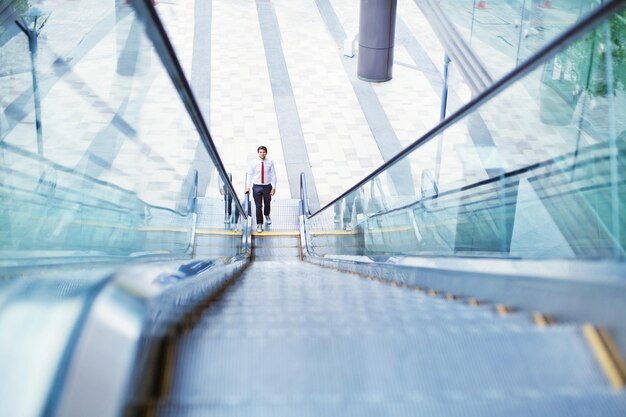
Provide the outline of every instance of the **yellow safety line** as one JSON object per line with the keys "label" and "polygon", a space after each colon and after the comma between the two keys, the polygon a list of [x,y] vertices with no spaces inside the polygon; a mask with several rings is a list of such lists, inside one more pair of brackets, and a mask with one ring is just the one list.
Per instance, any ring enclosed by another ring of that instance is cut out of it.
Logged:
{"label": "yellow safety line", "polygon": [[482,302],[481,301],[474,298],[470,298],[468,301],[468,305],[471,307],[476,307],[482,304]]}
{"label": "yellow safety line", "polygon": [[613,388],[620,390],[626,386],[626,366],[623,359],[617,350],[613,341],[608,332],[601,330],[590,324],[586,324],[582,326],[583,333],[602,369],[607,377]]}
{"label": "yellow safety line", "polygon": [[510,314],[513,310],[513,308],[512,307],[501,304],[497,304],[495,307],[496,310],[499,315],[504,316]]}
{"label": "yellow safety line", "polygon": [[197,235],[219,235],[230,236],[235,235],[239,236],[242,235],[242,231],[222,230],[213,230],[203,229],[199,229],[195,231]]}
{"label": "yellow safety line", "polygon": [[598,330],[603,340],[606,347],[613,358],[616,364],[622,375],[626,377],[626,362],[622,356],[620,351],[612,338],[607,329],[599,328]]}
{"label": "yellow safety line", "polygon": [[300,235],[299,231],[264,231],[262,232],[252,232],[252,235],[256,237],[299,237]]}
{"label": "yellow safety line", "polygon": [[545,327],[550,325],[554,323],[554,320],[550,317],[541,313],[537,312],[536,312],[532,314],[532,316],[533,320],[538,327]]}
{"label": "yellow safety line", "polygon": [[352,230],[348,231],[344,230],[310,230],[308,233],[313,236],[324,235],[356,235],[358,231]]}

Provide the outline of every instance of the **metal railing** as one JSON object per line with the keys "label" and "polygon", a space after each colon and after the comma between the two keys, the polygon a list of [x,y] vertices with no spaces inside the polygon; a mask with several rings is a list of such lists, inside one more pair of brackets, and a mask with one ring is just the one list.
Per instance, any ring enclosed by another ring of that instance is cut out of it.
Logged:
{"label": "metal railing", "polygon": [[[625,0],[619,0],[606,3],[589,15],[578,24],[560,35],[530,58],[493,84],[476,97],[404,149],[340,195],[308,217],[313,217],[329,208],[366,184],[372,181],[372,179],[384,172],[427,143],[436,138],[444,131],[452,126],[457,122],[467,116],[483,104],[514,83],[531,72],[548,59],[559,52],[570,42],[585,34],[588,30],[619,10],[626,4]],[[498,178],[502,178],[506,175],[516,175],[517,170],[508,174],[504,173]],[[534,164],[522,169],[533,169]],[[462,190],[471,186],[462,187]],[[483,183],[479,181],[476,185]]]}
{"label": "metal railing", "polygon": [[153,5],[152,0],[130,0],[138,17],[145,25],[147,35],[154,45],[157,53],[163,65],[167,71],[191,119],[207,152],[211,158],[229,192],[234,196],[235,204],[245,216],[243,208],[231,183],[228,179],[227,173],[217,151],[209,130],[190,86],[163,25]]}

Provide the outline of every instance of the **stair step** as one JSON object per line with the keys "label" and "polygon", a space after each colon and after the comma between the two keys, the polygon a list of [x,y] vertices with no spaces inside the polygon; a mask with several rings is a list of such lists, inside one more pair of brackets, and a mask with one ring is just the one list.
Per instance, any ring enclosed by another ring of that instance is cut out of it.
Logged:
{"label": "stair step", "polygon": [[399,395],[382,397],[374,392],[359,397],[343,396],[333,393],[322,396],[309,397],[295,396],[282,396],[267,398],[263,403],[249,403],[235,393],[228,398],[229,405],[204,403],[184,404],[169,404],[158,408],[160,417],[192,417],[205,415],[218,416],[266,416],[287,417],[296,416],[307,417],[330,416],[363,417],[377,417],[384,416],[395,417],[418,416],[444,417],[491,416],[532,416],[569,417],[623,417],[626,406],[625,396],[617,396],[610,393],[586,394],[572,393],[546,394],[532,390],[528,390],[514,396],[491,390],[486,390],[480,395],[466,396],[453,391],[438,397],[426,397],[417,391],[411,395]]}

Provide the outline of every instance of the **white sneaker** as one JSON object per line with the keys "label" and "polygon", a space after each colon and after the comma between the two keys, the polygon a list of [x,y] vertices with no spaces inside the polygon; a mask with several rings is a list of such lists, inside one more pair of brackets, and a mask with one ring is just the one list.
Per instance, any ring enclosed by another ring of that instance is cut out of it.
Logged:
{"label": "white sneaker", "polygon": [[263,228],[261,224],[257,224],[256,232],[257,231],[259,233],[261,233],[263,230]]}
{"label": "white sneaker", "polygon": [[268,225],[272,223],[271,219],[269,215],[266,215],[265,217],[265,221]]}

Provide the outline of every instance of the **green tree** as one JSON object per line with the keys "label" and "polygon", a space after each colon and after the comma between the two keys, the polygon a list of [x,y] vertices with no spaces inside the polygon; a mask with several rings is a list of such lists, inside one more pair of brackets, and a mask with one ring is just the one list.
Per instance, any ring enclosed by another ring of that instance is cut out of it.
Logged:
{"label": "green tree", "polygon": [[616,14],[610,22],[610,27],[612,46],[612,51],[615,85],[615,89],[626,90],[626,10],[622,10],[620,13]]}

